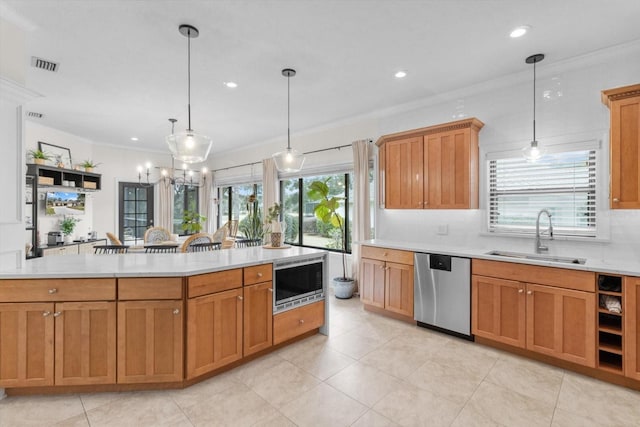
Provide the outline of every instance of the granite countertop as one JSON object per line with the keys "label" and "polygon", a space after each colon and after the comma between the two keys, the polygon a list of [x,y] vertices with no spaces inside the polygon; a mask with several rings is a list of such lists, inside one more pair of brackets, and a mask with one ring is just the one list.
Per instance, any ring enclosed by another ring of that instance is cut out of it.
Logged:
{"label": "granite countertop", "polygon": [[285,249],[267,249],[260,247],[243,248],[194,253],[163,253],[157,254],[131,253],[115,255],[101,255],[85,254],[44,257],[26,260],[24,268],[0,271],[0,279],[58,278],[117,277],[173,277],[194,275],[272,262],[284,259],[303,259],[315,255],[324,255],[327,251],[293,246]]}
{"label": "granite countertop", "polygon": [[[415,252],[433,253],[463,257],[491,260],[552,267],[605,273],[609,273],[621,275],[640,276],[640,262],[619,261],[615,259],[605,260],[591,259],[587,258],[585,264],[576,264],[561,262],[508,257],[493,255],[488,255],[489,250],[485,248],[470,248],[451,246],[445,246],[438,244],[421,243],[378,239],[356,242],[361,245],[385,247],[392,249],[408,250]],[[537,255],[532,253],[529,255]]]}

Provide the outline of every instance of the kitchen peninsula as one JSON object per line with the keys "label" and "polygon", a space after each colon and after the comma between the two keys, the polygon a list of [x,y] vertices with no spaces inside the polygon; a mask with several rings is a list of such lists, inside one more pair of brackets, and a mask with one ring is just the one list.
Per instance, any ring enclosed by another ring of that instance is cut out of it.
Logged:
{"label": "kitchen peninsula", "polygon": [[[326,251],[296,247],[274,250],[251,248],[198,253],[168,254],[80,255],[41,258],[30,261],[23,269],[1,272],[0,280],[0,387],[13,394],[179,388],[185,387],[271,351],[296,339],[317,333],[328,333],[328,306],[324,302],[327,281]],[[299,300],[274,314],[275,276],[278,271],[307,262],[321,263],[322,268],[322,290],[311,298]]]}

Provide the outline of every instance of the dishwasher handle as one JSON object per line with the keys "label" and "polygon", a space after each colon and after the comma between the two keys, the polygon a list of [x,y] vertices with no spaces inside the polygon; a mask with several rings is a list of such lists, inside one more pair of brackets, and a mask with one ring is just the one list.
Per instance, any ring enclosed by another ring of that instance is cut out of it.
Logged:
{"label": "dishwasher handle", "polygon": [[435,270],[439,270],[451,272],[451,256],[449,255],[430,254],[429,265],[430,263],[430,269]]}

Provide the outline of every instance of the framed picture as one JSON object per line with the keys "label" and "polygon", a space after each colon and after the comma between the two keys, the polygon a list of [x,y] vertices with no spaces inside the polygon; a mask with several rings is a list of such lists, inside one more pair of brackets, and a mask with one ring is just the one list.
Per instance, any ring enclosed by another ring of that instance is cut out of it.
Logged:
{"label": "framed picture", "polygon": [[48,161],[48,164],[58,167],[70,169],[73,169],[73,166],[70,149],[63,147],[39,141],[38,144],[38,149],[46,153],[51,157]]}

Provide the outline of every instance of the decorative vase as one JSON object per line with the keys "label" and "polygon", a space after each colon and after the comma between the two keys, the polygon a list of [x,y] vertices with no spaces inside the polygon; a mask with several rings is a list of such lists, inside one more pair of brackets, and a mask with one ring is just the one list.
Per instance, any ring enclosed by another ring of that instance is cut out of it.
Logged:
{"label": "decorative vase", "polygon": [[64,237],[64,243],[67,244],[71,244],[73,241],[73,236],[72,238],[71,234],[65,234]]}
{"label": "decorative vase", "polygon": [[271,246],[274,247],[280,247],[282,242],[281,243],[282,237],[282,233],[280,232],[272,232],[271,235]]}
{"label": "decorative vase", "polygon": [[341,299],[348,299],[352,297],[355,289],[355,282],[353,279],[340,277],[333,278],[334,293],[335,297]]}
{"label": "decorative vase", "polygon": [[93,167],[85,167],[84,170],[85,168],[85,172],[93,172]]}
{"label": "decorative vase", "polygon": [[45,163],[45,159],[39,158],[34,158],[33,160],[35,164],[42,165],[46,164]]}

